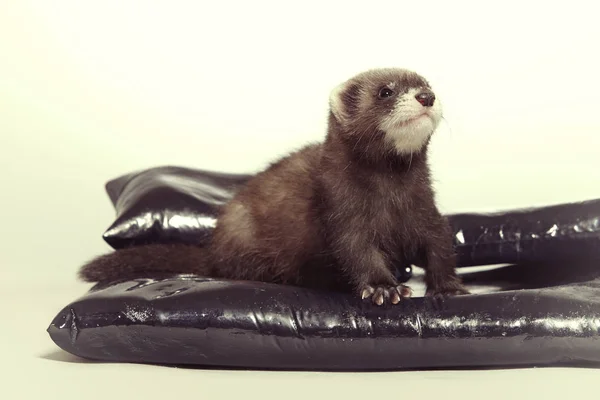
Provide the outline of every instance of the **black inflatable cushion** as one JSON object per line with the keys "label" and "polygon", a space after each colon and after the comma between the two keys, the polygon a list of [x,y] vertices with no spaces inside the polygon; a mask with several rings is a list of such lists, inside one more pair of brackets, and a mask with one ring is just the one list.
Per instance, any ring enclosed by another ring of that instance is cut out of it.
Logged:
{"label": "black inflatable cushion", "polygon": [[[425,289],[419,273],[409,281],[417,296],[394,306],[379,307],[353,296],[257,282],[227,281],[191,276],[149,276],[127,281],[102,283],[60,311],[47,329],[53,341],[63,349],[78,356],[108,361],[274,369],[352,370],[529,365],[600,361],[600,200],[486,215],[471,214],[449,215],[461,267],[489,264],[516,264],[484,271],[460,270],[463,280],[475,294],[442,300],[421,297]],[[117,219],[103,236],[115,248],[162,242],[207,243],[219,207],[229,199],[250,176],[226,175],[165,166],[124,176],[109,182],[106,187],[117,212]]]}
{"label": "black inflatable cushion", "polygon": [[[115,249],[150,243],[182,243],[205,244],[214,226],[219,207],[228,201],[251,176],[247,175],[234,175],[176,167],[158,167],[119,177],[108,182],[105,187],[118,215],[103,236],[106,242]],[[600,200],[591,200],[574,204],[563,204],[533,209],[513,210],[491,214],[461,214],[447,215],[453,229],[454,243],[460,267],[525,262],[543,262],[554,261],[558,258],[572,259],[586,257],[591,253],[600,254]]]}
{"label": "black inflatable cushion", "polygon": [[[522,277],[523,267],[508,267],[467,276],[467,281],[477,281],[481,293],[439,301],[418,296],[395,306],[379,307],[350,295],[335,294],[267,283],[225,281],[189,276],[147,278],[111,284],[93,291],[67,306],[55,317],[48,330],[52,339],[66,351],[82,357],[103,361],[248,368],[326,370],[386,370],[391,369],[569,364],[600,361],[600,280],[590,276],[590,271],[581,267],[564,274],[572,266],[562,265],[555,268],[530,266],[527,280]],[[557,285],[566,275],[575,276],[582,281]],[[423,292],[422,284],[412,281],[416,291]],[[528,289],[502,291],[507,287],[529,287]]]}

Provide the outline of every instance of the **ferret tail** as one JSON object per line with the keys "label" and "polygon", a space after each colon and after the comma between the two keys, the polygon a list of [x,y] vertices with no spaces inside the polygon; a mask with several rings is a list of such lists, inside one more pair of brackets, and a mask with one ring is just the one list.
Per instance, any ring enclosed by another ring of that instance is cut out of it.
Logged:
{"label": "ferret tail", "polygon": [[154,274],[191,274],[208,276],[211,269],[207,249],[198,246],[179,244],[153,244],[122,249],[97,257],[82,266],[79,272],[79,279],[88,282],[107,282],[147,276]]}

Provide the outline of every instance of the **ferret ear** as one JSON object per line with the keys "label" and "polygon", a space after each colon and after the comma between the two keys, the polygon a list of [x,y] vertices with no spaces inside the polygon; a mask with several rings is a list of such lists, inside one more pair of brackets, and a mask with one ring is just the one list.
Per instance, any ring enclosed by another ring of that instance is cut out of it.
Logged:
{"label": "ferret ear", "polygon": [[330,109],[336,119],[342,124],[353,115],[355,115],[358,109],[360,101],[361,86],[357,82],[350,80],[337,86],[337,87],[333,89],[330,95]]}
{"label": "ferret ear", "polygon": [[330,110],[339,123],[343,123],[348,116],[343,99],[343,97],[348,85],[346,81],[333,89],[330,94],[329,101]]}

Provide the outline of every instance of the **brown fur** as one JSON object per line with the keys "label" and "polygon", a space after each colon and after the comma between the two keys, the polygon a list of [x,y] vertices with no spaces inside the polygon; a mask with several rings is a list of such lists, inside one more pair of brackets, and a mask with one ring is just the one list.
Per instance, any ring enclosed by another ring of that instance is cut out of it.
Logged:
{"label": "brown fur", "polygon": [[120,250],[97,258],[81,268],[80,275],[86,281],[106,281],[153,272],[192,273],[230,279],[256,280],[334,290],[354,291],[380,304],[391,296],[401,297],[410,294],[395,280],[392,266],[412,263],[425,268],[428,294],[455,294],[466,293],[454,271],[455,262],[449,226],[436,208],[427,161],[427,142],[421,152],[402,156],[383,140],[384,134],[377,127],[378,120],[393,109],[391,103],[379,102],[374,95],[383,83],[393,78],[400,91],[416,87],[429,88],[428,82],[416,74],[400,70],[378,70],[359,75],[348,81],[339,95],[343,109],[330,112],[328,134],[325,143],[311,145],[277,162],[255,177],[223,208],[209,246],[204,248],[182,245],[152,245]]}

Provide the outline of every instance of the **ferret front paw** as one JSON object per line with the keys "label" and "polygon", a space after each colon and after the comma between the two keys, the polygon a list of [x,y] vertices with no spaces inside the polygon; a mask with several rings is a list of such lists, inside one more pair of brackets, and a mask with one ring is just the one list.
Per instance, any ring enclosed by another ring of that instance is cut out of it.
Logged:
{"label": "ferret front paw", "polygon": [[442,285],[435,287],[428,287],[426,294],[427,297],[449,297],[461,295],[466,295],[471,294],[462,283],[455,281],[450,281]]}
{"label": "ferret front paw", "polygon": [[389,301],[393,304],[398,304],[402,298],[409,298],[412,294],[412,289],[409,287],[404,285],[390,286],[377,286],[365,285],[360,291],[361,299],[370,299],[375,305],[383,305],[385,301]]}

